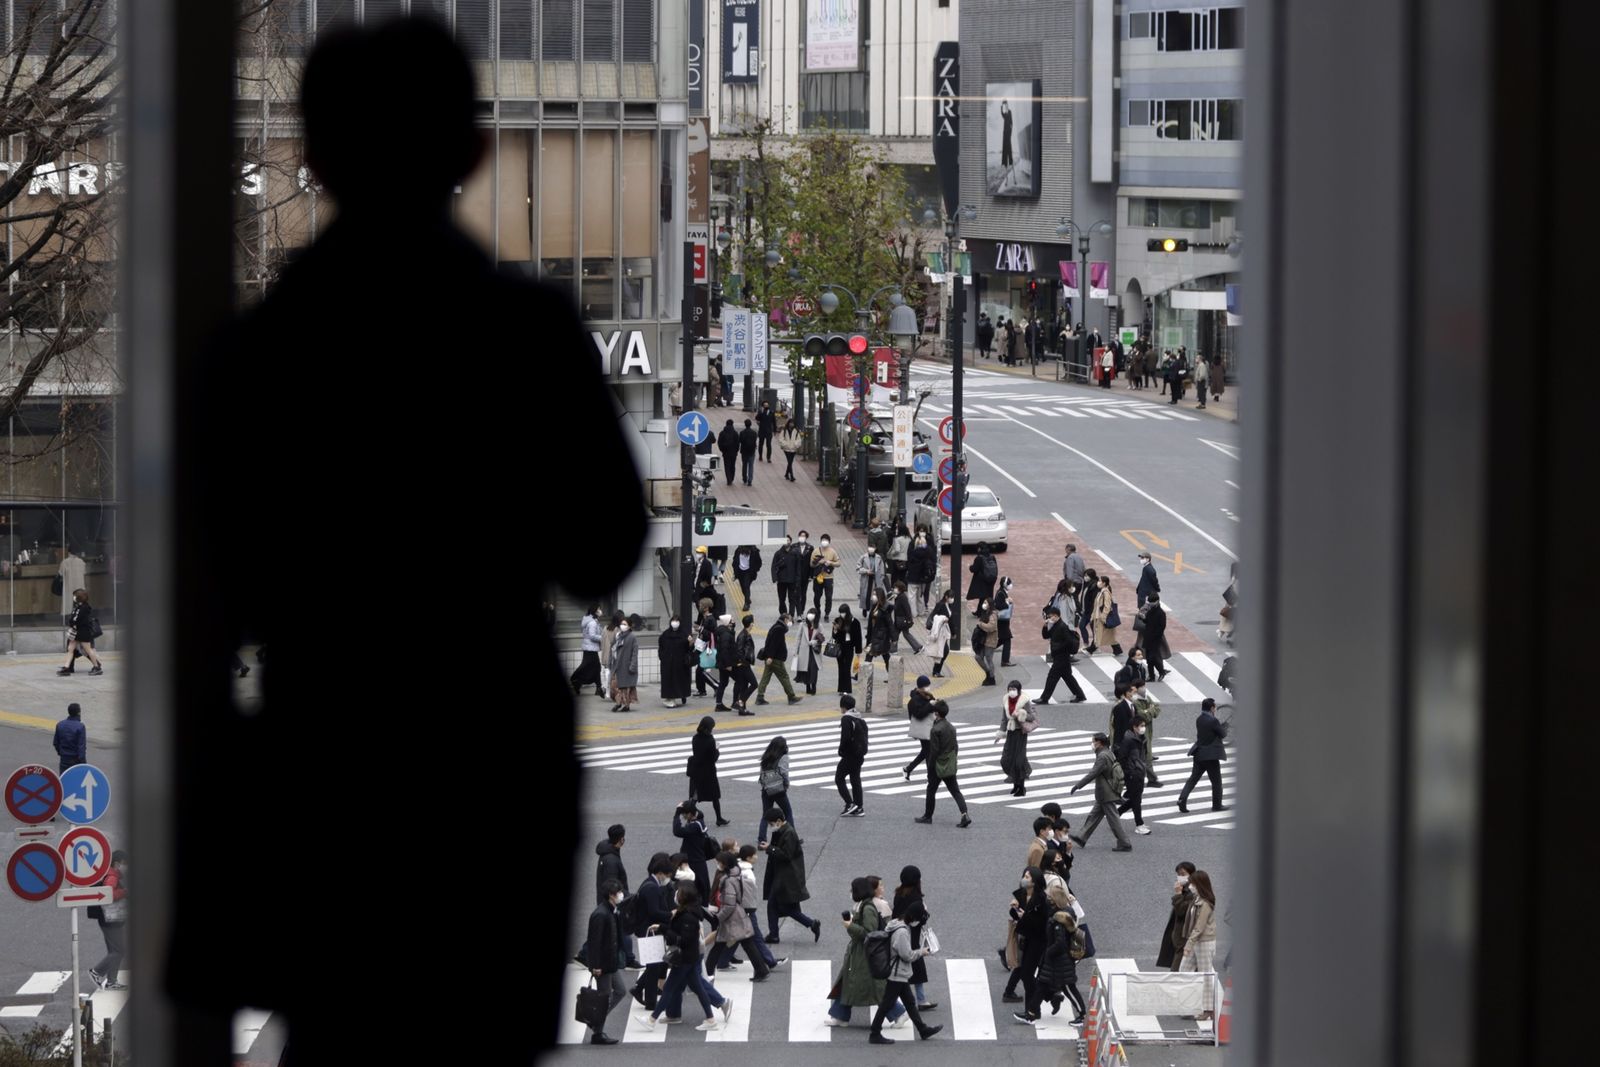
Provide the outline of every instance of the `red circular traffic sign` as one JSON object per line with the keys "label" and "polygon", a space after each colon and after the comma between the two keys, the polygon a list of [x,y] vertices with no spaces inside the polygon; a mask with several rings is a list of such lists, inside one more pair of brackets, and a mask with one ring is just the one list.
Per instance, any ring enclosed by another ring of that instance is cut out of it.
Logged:
{"label": "red circular traffic sign", "polygon": [[948,486],[939,494],[938,501],[938,506],[941,513],[947,517],[953,517],[954,507],[954,490],[953,486]]}
{"label": "red circular traffic sign", "polygon": [[[954,436],[953,424],[954,420],[954,415],[943,417],[938,428],[938,433],[941,440],[946,444],[953,444]],[[963,421],[961,434],[963,441],[967,433],[967,426]]]}
{"label": "red circular traffic sign", "polygon": [[811,317],[815,312],[816,306],[810,297],[803,295],[795,297],[791,304],[792,311],[797,317],[806,318]]}
{"label": "red circular traffic sign", "polygon": [[92,827],[83,826],[73,829],[64,835],[58,848],[62,863],[64,880],[71,885],[83,887],[94,885],[106,876],[111,866],[111,851],[109,842],[105,835]]}
{"label": "red circular traffic sign", "polygon": [[851,409],[847,417],[848,424],[851,428],[859,431],[865,429],[868,422],[868,414],[865,408],[861,407],[856,407]]}
{"label": "red circular traffic sign", "polygon": [[46,822],[56,815],[61,805],[62,789],[59,777],[54,770],[38,765],[23,765],[12,774],[5,785],[5,802],[8,812],[20,822],[31,825]]}
{"label": "red circular traffic sign", "polygon": [[953,486],[956,467],[954,456],[947,456],[941,462],[938,469],[938,473],[941,484]]}
{"label": "red circular traffic sign", "polygon": [[13,853],[7,864],[7,881],[14,894],[25,901],[35,902],[47,899],[56,893],[62,882],[62,863],[55,850],[47,845],[32,843],[23,846]]}

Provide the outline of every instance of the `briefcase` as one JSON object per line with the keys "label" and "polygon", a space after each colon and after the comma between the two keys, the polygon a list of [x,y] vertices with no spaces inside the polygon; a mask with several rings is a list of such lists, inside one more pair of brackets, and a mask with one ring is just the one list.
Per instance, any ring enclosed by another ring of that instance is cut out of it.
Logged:
{"label": "briefcase", "polygon": [[577,991],[575,1010],[575,1020],[597,1031],[603,1030],[610,1007],[609,992],[595,987],[591,977],[591,984]]}

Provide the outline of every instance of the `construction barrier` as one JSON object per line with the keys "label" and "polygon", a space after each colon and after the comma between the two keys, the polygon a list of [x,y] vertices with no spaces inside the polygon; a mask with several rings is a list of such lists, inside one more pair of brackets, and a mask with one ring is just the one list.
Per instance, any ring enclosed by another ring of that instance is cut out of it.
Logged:
{"label": "construction barrier", "polygon": [[1120,1067],[1127,1063],[1109,1001],[1107,985],[1097,972],[1091,976],[1089,992],[1086,998],[1086,1019],[1080,1030],[1080,1063],[1086,1067]]}
{"label": "construction barrier", "polygon": [[[1103,1019],[1107,1036],[1118,1044],[1187,1042],[1218,1045],[1228,1040],[1231,1021],[1231,984],[1225,986],[1217,972],[1122,971],[1100,972],[1098,967],[1090,985],[1099,992],[1099,1012],[1085,1021],[1088,1027]],[[1091,1043],[1090,1065],[1098,1065],[1092,1053],[1099,1051],[1099,1037]],[[1195,1018],[1209,1011],[1214,1014],[1214,1022]]]}

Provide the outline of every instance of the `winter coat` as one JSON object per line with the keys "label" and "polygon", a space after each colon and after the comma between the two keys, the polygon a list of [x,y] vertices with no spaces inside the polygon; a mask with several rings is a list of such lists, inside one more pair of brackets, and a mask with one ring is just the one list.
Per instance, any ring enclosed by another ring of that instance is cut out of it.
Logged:
{"label": "winter coat", "polygon": [[1063,577],[1075,587],[1079,587],[1083,583],[1086,565],[1082,555],[1074,551],[1063,559]]}
{"label": "winter coat", "polygon": [[1026,720],[1028,711],[1027,701],[1019,699],[1014,710],[1009,707],[1009,697],[1003,697],[1002,702],[1003,727],[1005,734],[1004,747],[1001,759],[1001,769],[1007,780],[1014,783],[1025,782],[1031,775],[1031,765],[1027,756],[1028,734],[1022,730],[1022,722]]}
{"label": "winter coat", "polygon": [[799,837],[791,825],[786,824],[774,832],[768,845],[767,900],[777,903],[800,903],[810,898],[806,885],[805,861]]}
{"label": "winter coat", "polygon": [[770,576],[774,583],[782,585],[792,585],[800,576],[798,572],[798,561],[792,545],[786,544],[775,551],[771,565]]}
{"label": "winter coat", "polygon": [[1135,716],[1133,702],[1125,697],[1114,703],[1110,713],[1109,734],[1111,741],[1111,747],[1119,762],[1123,764],[1126,772],[1126,766],[1120,752],[1121,743],[1131,729]]}
{"label": "winter coat", "polygon": [[955,728],[949,723],[948,718],[936,717],[930,733],[930,745],[929,762],[933,765],[935,775],[940,778],[948,778],[956,776],[958,772],[958,740]]}
{"label": "winter coat", "polygon": [[679,629],[674,630],[669,627],[663,631],[658,640],[658,651],[660,662],[660,685],[662,698],[667,701],[688,697],[690,688],[690,658],[692,646],[689,634],[680,625]]}
{"label": "winter coat", "polygon": [[718,449],[731,465],[731,457],[736,456],[740,448],[740,435],[730,421],[717,436]]}
{"label": "winter coat", "polygon": [[894,618],[894,628],[897,633],[909,630],[915,625],[915,617],[911,602],[909,592],[898,592],[893,600]]}
{"label": "winter coat", "polygon": [[1141,608],[1148,602],[1149,595],[1153,593],[1160,594],[1160,583],[1153,563],[1147,563],[1143,566],[1137,588],[1137,595],[1138,603]]}
{"label": "winter coat", "polygon": [[1109,748],[1104,748],[1096,755],[1094,764],[1077,784],[1078,788],[1094,783],[1096,803],[1115,802],[1120,796],[1113,790],[1111,780],[1111,768],[1114,762],[1114,756]]}
{"label": "winter coat", "polygon": [[1145,606],[1140,612],[1145,621],[1144,629],[1139,633],[1139,646],[1160,656],[1163,661],[1170,658],[1170,651],[1165,638],[1167,622],[1166,612],[1158,604]]}
{"label": "winter coat", "polygon": [[862,651],[862,637],[860,621],[852,617],[846,626],[841,618],[836,618],[833,625],[833,639],[837,647],[838,654],[842,658],[852,657]]}
{"label": "winter coat", "polygon": [[653,876],[647,876],[636,891],[639,902],[637,910],[639,923],[636,929],[628,932],[643,937],[647,928],[653,925],[663,928],[669,922],[674,905],[675,883],[670,881],[664,886],[658,883]]}
{"label": "winter coat", "polygon": [[919,947],[912,944],[911,929],[901,918],[890,918],[885,928],[889,932],[892,963],[888,981],[901,982],[914,982],[915,965],[925,953]]}
{"label": "winter coat", "polygon": [[924,653],[932,659],[937,660],[944,657],[947,653],[950,635],[949,622],[949,615],[941,613],[935,613],[932,618],[929,628],[929,635],[924,644]]}
{"label": "winter coat", "polygon": [[792,581],[798,583],[803,583],[811,580],[816,555],[832,555],[836,559],[836,553],[826,552],[807,543],[803,544],[795,543],[791,549],[794,559],[794,573]]}
{"label": "winter coat", "polygon": [[936,572],[937,568],[934,550],[930,545],[912,545],[907,554],[907,584],[922,584],[932,580]]}
{"label": "winter coat", "polygon": [[57,722],[54,733],[53,746],[61,761],[71,764],[86,763],[87,732],[82,720],[69,717]]}
{"label": "winter coat", "polygon": [[[897,889],[891,904],[891,916],[895,919],[901,919],[913,903],[920,904],[924,901],[919,887],[903,893]],[[928,979],[925,958],[920,952],[912,963],[910,983],[926,983]],[[910,943],[913,949],[921,948],[924,926],[908,926]]]}
{"label": "winter coat", "polygon": [[[741,578],[747,577],[752,581],[759,576],[763,561],[761,553],[758,547],[751,545],[741,545],[734,550],[732,561],[736,577]],[[741,570],[739,566],[740,556],[747,556],[749,567]]]}
{"label": "winter coat", "polygon": [[665,943],[680,947],[682,955],[679,965],[698,965],[701,953],[700,922],[697,909],[687,909],[674,912],[664,932]]}
{"label": "winter coat", "polygon": [[625,890],[629,883],[619,849],[608,840],[604,840],[597,844],[595,851],[598,857],[596,877],[596,895],[597,903],[606,903],[606,895],[600,890],[600,886],[609,879],[615,879]]}
{"label": "winter coat", "polygon": [[807,673],[818,661],[821,649],[825,644],[825,633],[820,625],[815,625],[805,621],[797,623],[798,630],[794,656],[790,664],[791,674],[798,675]]}
{"label": "winter coat", "polygon": [[818,576],[831,579],[835,571],[842,563],[842,559],[830,545],[826,547],[817,547],[814,551],[808,546],[803,554],[804,566],[799,575],[799,580],[815,581]]}
{"label": "winter coat", "polygon": [[1143,740],[1144,744],[1146,774],[1150,773],[1149,769],[1153,764],[1154,722],[1161,712],[1160,702],[1146,694],[1134,700],[1135,716],[1146,724],[1146,732]]}
{"label": "winter coat", "polygon": [[879,555],[863,553],[858,561],[857,570],[860,579],[859,590],[862,597],[869,598],[872,590],[885,590],[885,568],[883,558]]}
{"label": "winter coat", "polygon": [[1227,730],[1210,711],[1202,711],[1196,720],[1196,741],[1188,753],[1197,761],[1212,760],[1224,760],[1228,757],[1223,742]]}
{"label": "winter coat", "polygon": [[1105,622],[1110,612],[1113,600],[1112,590],[1108,587],[1102,587],[1096,596],[1092,616],[1095,626],[1095,645],[1108,646],[1119,643],[1118,628],[1105,626]]}
{"label": "winter coat", "polygon": [[786,642],[787,626],[780,621],[773,623],[768,632],[760,654],[762,660],[772,660],[778,662],[786,662],[788,658],[787,646]]}
{"label": "winter coat", "polygon": [[580,624],[582,633],[581,644],[581,650],[598,652],[601,646],[602,636],[602,628],[599,620],[591,614],[586,614],[582,619]]}
{"label": "winter coat", "polygon": [[[982,649],[994,649],[997,644],[996,636],[998,631],[998,624],[995,614],[992,610],[986,618],[980,618],[975,621],[975,628],[983,634]],[[974,641],[974,652],[978,651],[978,643]]]}
{"label": "winter coat", "polygon": [[585,957],[591,970],[599,969],[604,975],[614,973],[622,969],[623,961],[620,955],[622,942],[616,910],[608,901],[603,901],[592,911],[589,921]]}
{"label": "winter coat", "polygon": [[1217,936],[1214,907],[1197,894],[1193,894],[1184,926],[1185,940],[1185,951],[1192,955],[1197,944],[1202,941],[1215,941]]}
{"label": "winter coat", "polygon": [[968,568],[972,575],[965,600],[975,600],[992,599],[998,572],[997,564],[992,554],[979,554]]}
{"label": "winter coat", "polygon": [[755,421],[758,437],[772,437],[777,431],[777,416],[769,407],[757,412]]}
{"label": "winter coat", "polygon": [[803,436],[798,429],[786,429],[777,435],[778,448],[786,454],[800,452],[803,445]]}
{"label": "winter coat", "polygon": [[839,1001],[848,1006],[876,1007],[883,999],[886,980],[872,978],[866,956],[865,935],[881,928],[883,922],[873,902],[869,899],[858,904],[853,920],[847,928],[850,943],[846,950],[839,982]]}
{"label": "winter coat", "polygon": [[913,689],[908,699],[907,709],[908,719],[908,732],[911,739],[928,740],[931,736],[932,725],[935,717],[933,713],[933,697],[924,694],[919,690]]}
{"label": "winter coat", "polygon": [[740,455],[746,457],[753,457],[756,453],[759,440],[759,435],[753,428],[747,427],[740,432],[738,437]]}
{"label": "winter coat", "polygon": [[1196,897],[1187,888],[1172,895],[1169,916],[1162,935],[1161,945],[1158,951],[1157,967],[1177,970],[1181,959],[1179,943],[1184,940],[1184,928],[1191,900]]}
{"label": "winter coat", "polygon": [[1036,962],[1042,958],[1046,945],[1045,940],[1046,926],[1050,913],[1049,903],[1042,887],[1038,887],[1030,899],[1021,889],[1013,891],[1013,897],[1022,912],[1020,919],[1013,914],[1017,927],[1019,956],[1029,956]]}
{"label": "winter coat", "polygon": [[893,618],[893,608],[873,606],[869,612],[867,633],[870,655],[875,657],[888,654],[894,637]]}
{"label": "winter coat", "polygon": [[704,824],[698,821],[686,823],[675,812],[673,820],[673,834],[683,840],[681,851],[694,874],[696,887],[702,901],[709,900],[710,884],[706,861],[718,852],[715,843],[707,833]]}
{"label": "winter coat", "polygon": [[840,738],[837,753],[842,760],[855,761],[863,758],[869,747],[869,726],[863,715],[857,710],[853,709],[840,716]]}
{"label": "winter coat", "polygon": [[601,632],[599,652],[599,662],[609,670],[612,663],[612,649],[616,638],[620,631],[616,628],[608,625]]}
{"label": "winter coat", "polygon": [[718,912],[717,942],[724,944],[732,944],[753,936],[753,928],[746,910],[755,908],[758,902],[752,889],[746,882],[740,869],[736,866],[719,875],[718,890],[720,897],[720,906]]}
{"label": "winter coat", "polygon": [[737,665],[737,643],[741,634],[735,632],[732,626],[717,626],[714,632],[714,638],[716,645],[717,667],[721,670],[728,670]]}
{"label": "winter coat", "polygon": [[1129,781],[1145,778],[1149,772],[1146,753],[1146,737],[1140,736],[1130,729],[1117,747],[1117,758],[1123,767],[1125,778]]}
{"label": "winter coat", "polygon": [[610,666],[613,686],[620,688],[631,688],[637,686],[639,677],[638,652],[638,638],[631,630],[624,632],[619,630],[612,644]]}
{"label": "winter coat", "polygon": [[885,555],[890,562],[905,562],[912,543],[910,537],[905,535],[897,535],[891,539]]}
{"label": "winter coat", "polygon": [[1077,961],[1072,957],[1070,949],[1078,925],[1070,910],[1060,910],[1051,915],[1046,927],[1046,945],[1037,978],[1046,994],[1055,995],[1064,992],[1068,986],[1076,983],[1077,975],[1076,967]]}
{"label": "winter coat", "polygon": [[697,801],[706,802],[721,799],[721,794],[716,765],[720,754],[715,740],[710,734],[697,732],[692,739],[692,753],[687,762],[687,772],[690,779],[691,793]]}
{"label": "winter coat", "polygon": [[1078,651],[1080,642],[1076,633],[1063,619],[1046,628],[1045,635],[1050,642],[1052,661],[1056,663],[1067,664],[1071,656]]}

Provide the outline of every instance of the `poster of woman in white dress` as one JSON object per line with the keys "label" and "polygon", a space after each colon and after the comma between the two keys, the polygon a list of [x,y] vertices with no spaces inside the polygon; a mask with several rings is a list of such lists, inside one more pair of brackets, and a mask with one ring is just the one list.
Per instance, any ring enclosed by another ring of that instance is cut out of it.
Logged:
{"label": "poster of woman in white dress", "polygon": [[1038,101],[1040,83],[1036,81],[990,83],[986,84],[986,188],[989,195],[1026,198],[1039,196],[1040,107]]}

